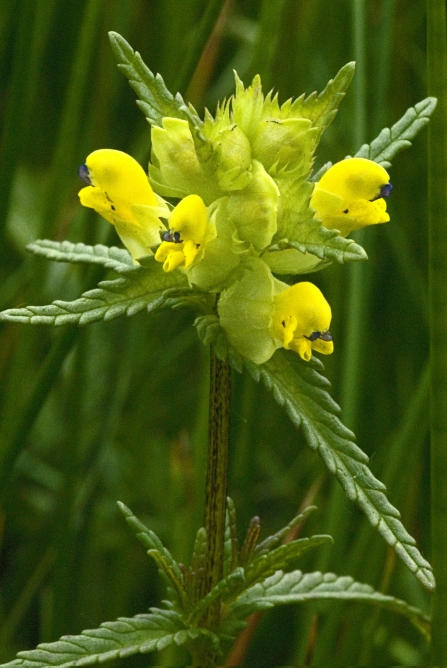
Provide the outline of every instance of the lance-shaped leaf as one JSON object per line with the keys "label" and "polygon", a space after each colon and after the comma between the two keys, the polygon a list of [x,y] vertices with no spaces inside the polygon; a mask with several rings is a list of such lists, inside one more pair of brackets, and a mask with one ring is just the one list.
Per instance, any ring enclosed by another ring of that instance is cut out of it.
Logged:
{"label": "lance-shaped leaf", "polygon": [[293,528],[306,520],[309,515],[317,510],[317,506],[308,506],[303,512],[293,518],[288,524],[273,535],[269,536],[257,545],[253,553],[255,558],[261,555],[267,554],[274,546],[283,541]]}
{"label": "lance-shaped leaf", "polygon": [[123,659],[139,653],[143,654],[164,649],[170,645],[187,645],[196,641],[201,636],[209,642],[218,650],[220,641],[215,634],[201,628],[186,629],[176,611],[153,608],[149,614],[138,615],[132,618],[120,618],[116,621],[103,623],[98,629],[84,631],[81,635],[62,636],[60,640],[52,643],[44,643],[30,651],[19,652],[18,658],[2,666],[2,668],[46,668],[53,666],[68,668],[101,664],[107,661]]}
{"label": "lance-shaped leaf", "polygon": [[[402,118],[394,124],[391,128],[384,128],[376,138],[369,144],[363,144],[354,157],[362,157],[373,160],[386,168],[391,167],[391,160],[402,150],[411,146],[411,141],[427,123],[437,104],[437,99],[433,97],[428,97],[407,110]],[[328,162],[321,167],[311,178],[311,182],[318,182],[325,172],[332,166],[332,162]]]}
{"label": "lance-shaped leaf", "polygon": [[226,599],[230,595],[237,591],[241,591],[243,589],[245,580],[244,575],[244,568],[238,567],[231,573],[220,581],[207,595],[200,600],[191,612],[188,622],[193,624],[197,624],[203,616],[205,612],[213,602],[222,597]]}
{"label": "lance-shaped leaf", "polygon": [[349,576],[338,577],[332,573],[323,574],[319,572],[304,574],[300,571],[295,571],[285,574],[281,571],[277,571],[274,575],[246,590],[230,605],[228,613],[229,620],[233,617],[241,619],[254,612],[267,609],[274,606],[295,603],[301,603],[319,600],[344,601],[358,601],[372,604],[405,616],[427,637],[430,632],[430,625],[429,618],[419,609],[409,605],[403,601],[376,591],[369,585],[356,582]]}
{"label": "lance-shaped leaf", "polygon": [[257,381],[262,380],[277,402],[284,407],[295,426],[302,428],[308,445],[320,455],[330,472],[337,477],[349,499],[357,503],[373,525],[425,587],[430,591],[434,590],[435,582],[431,566],[422,556],[416,547],[415,541],[408,533],[400,520],[400,513],[388,500],[385,494],[386,487],[374,477],[367,465],[369,459],[354,442],[355,435],[343,425],[338,417],[340,409],[327,392],[329,382],[317,372],[316,368],[323,368],[322,364],[314,359],[313,366],[298,359],[293,366],[283,351],[277,351],[269,361],[260,366],[244,359],[244,365],[252,377]]}
{"label": "lance-shaped leaf", "polygon": [[124,503],[118,502],[119,507],[130,527],[136,532],[136,536],[144,546],[148,549],[148,553],[155,561],[159,569],[166,577],[171,584],[177,597],[179,602],[184,609],[188,608],[189,604],[185,590],[183,586],[183,575],[176,561],[155,533],[144,525],[132,512]]}
{"label": "lance-shaped leaf", "polygon": [[[121,316],[132,316],[146,308],[150,311],[174,306],[179,299],[183,305],[190,295],[194,301],[194,289],[190,288],[184,274],[179,271],[167,273],[163,272],[160,265],[152,257],[145,260],[145,266],[138,267],[126,274],[126,278],[119,278],[115,280],[101,282],[98,287],[83,294],[79,299],[69,302],[57,300],[50,305],[8,309],[0,314],[0,321],[9,321],[34,324],[48,324],[57,325],[74,324],[83,325],[102,320],[108,321]],[[170,293],[171,288],[175,288],[175,293]]]}
{"label": "lance-shaped leaf", "polygon": [[227,497],[226,518],[224,544],[224,576],[228,575],[231,572],[239,565],[239,549],[237,533],[237,528],[236,513],[234,503],[230,497]]}
{"label": "lance-shaped leaf", "polygon": [[300,538],[277,548],[268,553],[262,555],[250,563],[245,570],[245,578],[247,586],[250,586],[265,579],[277,571],[282,570],[290,570],[291,565],[305,553],[327,543],[334,543],[332,536],[322,535],[308,538]]}
{"label": "lance-shaped leaf", "polygon": [[334,542],[330,535],[316,535],[311,537],[302,538],[281,546],[267,554],[264,554],[250,562],[245,571],[246,585],[250,586],[256,583],[264,580],[279,570],[290,570],[291,565],[299,558],[307,552],[321,545]]}
{"label": "lance-shaped leaf", "polygon": [[174,97],[166,87],[163,79],[160,74],[154,75],[143,61],[139,53],[134,51],[124,38],[115,32],[109,32],[112,49],[118,62],[118,67],[128,79],[131,86],[139,97],[137,104],[152,125],[162,126],[162,117],[172,117],[187,120],[192,112],[187,110],[184,100],[178,92]]}
{"label": "lance-shaped leaf", "polygon": [[363,145],[356,154],[357,157],[363,157],[373,160],[386,168],[391,167],[391,161],[395,155],[405,148],[411,146],[411,141],[427,123],[436,106],[437,102],[436,98],[428,97],[407,110],[402,118],[390,128],[384,128],[377,137],[369,144]]}
{"label": "lance-shaped leaf", "polygon": [[102,265],[107,269],[111,269],[120,274],[127,273],[136,269],[136,268],[128,251],[117,247],[110,247],[99,244],[92,246],[81,243],[72,243],[68,241],[64,241],[60,242],[48,240],[37,240],[27,245],[27,249],[37,255],[45,257],[50,260],[62,262],[90,264]]}
{"label": "lance-shaped leaf", "polygon": [[350,62],[341,68],[333,80],[330,80],[324,90],[319,95],[315,92],[308,96],[307,98],[303,95],[291,104],[289,100],[283,105],[281,110],[284,115],[286,113],[287,105],[290,105],[289,115],[303,117],[311,120],[313,126],[318,128],[320,136],[332,121],[337,112],[338,107],[345,94],[354,74],[355,66],[355,62]]}
{"label": "lance-shaped leaf", "polygon": [[341,237],[337,230],[328,230],[320,225],[317,221],[312,221],[307,230],[303,230],[302,241],[290,241],[285,239],[271,246],[267,251],[263,253],[262,258],[275,274],[305,274],[320,270],[334,261],[340,264],[347,262],[368,260],[368,256],[363,248],[352,239]]}

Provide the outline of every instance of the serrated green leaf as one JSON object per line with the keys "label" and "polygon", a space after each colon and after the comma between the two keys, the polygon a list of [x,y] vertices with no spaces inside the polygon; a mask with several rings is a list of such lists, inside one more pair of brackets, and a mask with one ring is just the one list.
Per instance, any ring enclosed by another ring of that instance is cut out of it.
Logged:
{"label": "serrated green leaf", "polygon": [[200,585],[201,577],[204,571],[207,547],[207,537],[205,528],[201,527],[197,533],[187,579],[185,579],[185,588],[191,601],[195,604],[200,596]]}
{"label": "serrated green leaf", "polygon": [[[159,550],[151,549],[147,552],[154,560],[158,567],[159,571],[163,572],[171,586],[173,587],[175,593],[175,597],[182,611],[187,612],[191,606],[188,596],[181,580],[177,576],[177,574],[168,559]],[[177,566],[176,562],[173,563]]]}
{"label": "serrated green leaf", "polygon": [[[341,237],[337,230],[328,230],[320,225],[316,220],[315,225],[310,227],[303,236],[303,242],[283,240],[269,248],[262,258],[276,273],[292,273],[288,271],[279,271],[275,266],[279,265],[275,256],[279,253],[293,248],[301,254],[311,254],[306,257],[315,259],[314,266],[306,267],[295,273],[309,273],[322,268],[333,261],[342,264],[346,262],[367,260],[368,256],[363,248],[352,239]],[[299,261],[296,261],[297,267],[299,267]]]}
{"label": "serrated green leaf", "polygon": [[337,477],[349,499],[357,503],[372,524],[408,567],[429,591],[434,591],[435,582],[431,566],[422,556],[416,547],[415,541],[408,533],[400,520],[400,512],[391,505],[385,494],[386,487],[374,477],[367,465],[369,459],[354,442],[355,435],[343,425],[338,417],[340,409],[325,389],[330,383],[317,372],[315,368],[323,368],[321,362],[314,361],[312,365],[297,359],[293,367],[283,351],[277,351],[269,361],[260,366],[244,359],[244,365],[252,377],[257,381],[262,380],[277,402],[284,407],[292,422],[303,430],[308,445],[320,455],[330,472]]}
{"label": "serrated green leaf", "polygon": [[68,241],[64,241],[60,242],[48,240],[37,240],[27,245],[27,249],[37,255],[42,256],[54,261],[76,263],[94,264],[101,265],[118,273],[127,273],[136,269],[136,268],[128,251],[117,247],[110,247],[99,244],[92,246],[81,243],[72,243]]}
{"label": "serrated green leaf", "polygon": [[[9,321],[34,324],[51,324],[56,326],[68,324],[76,324],[80,326],[102,320],[108,321],[121,316],[131,316],[146,308],[149,311],[186,304],[191,297],[191,305],[196,302],[194,294],[195,290],[189,287],[185,275],[180,271],[164,273],[160,264],[150,257],[146,266],[137,267],[127,273],[125,278],[101,282],[98,287],[83,294],[79,299],[69,302],[57,300],[50,305],[9,309],[0,313],[0,321]],[[169,292],[174,287],[174,293]]]}
{"label": "serrated green leaf", "polygon": [[301,603],[320,600],[356,601],[370,603],[407,617],[426,637],[430,634],[430,622],[428,617],[420,610],[399,599],[382,594],[366,584],[356,582],[349,576],[338,577],[334,574],[330,573],[323,574],[319,572],[303,574],[300,570],[285,574],[280,570],[262,583],[258,583],[244,592],[230,605],[228,617],[244,618],[255,611],[263,610],[274,606],[295,603]]}
{"label": "serrated green leaf", "polygon": [[2,666],[2,668],[47,668],[52,665],[62,668],[70,668],[78,666],[87,666],[114,660],[126,658],[139,653],[143,654],[163,649],[173,644],[184,645],[196,641],[199,636],[207,637],[217,648],[219,644],[219,638],[205,629],[186,629],[177,612],[152,608],[149,614],[138,615],[132,618],[120,618],[116,621],[103,623],[98,629],[84,631],[81,635],[62,636],[60,640],[52,643],[44,643],[30,651],[19,652],[18,658]]}
{"label": "serrated green leaf", "polygon": [[296,516],[284,527],[273,535],[269,536],[256,546],[253,555],[255,558],[264,554],[267,554],[274,546],[283,541],[292,529],[299,524],[306,520],[309,515],[317,510],[317,506],[308,506],[303,512]]}
{"label": "serrated green leaf", "polygon": [[327,85],[320,95],[313,93],[306,98],[302,96],[292,103],[290,111],[290,115],[303,117],[311,120],[314,127],[319,128],[319,137],[332,121],[337,112],[337,108],[345,94],[354,74],[355,68],[355,63],[351,62],[344,65],[333,79],[329,81]]}
{"label": "serrated green leaf", "polygon": [[179,93],[174,97],[166,87],[160,74],[154,75],[143,61],[139,53],[134,51],[122,36],[114,32],[109,32],[112,49],[118,62],[118,68],[124,73],[139,99],[137,104],[151,124],[161,126],[163,117],[173,117],[188,120],[193,112],[187,108],[183,99]]}
{"label": "serrated green leaf", "polygon": [[365,250],[353,240],[342,237],[337,230],[328,230],[321,225],[321,221],[314,218],[314,210],[310,208],[309,202],[314,186],[308,182],[278,179],[278,184],[281,195],[281,211],[278,217],[278,230],[273,239],[273,243],[263,255],[262,259],[269,265],[274,273],[285,274],[303,274],[318,270],[333,261],[341,263],[368,259]]}
{"label": "serrated green leaf", "polygon": [[384,128],[377,137],[369,144],[363,145],[356,154],[356,157],[363,157],[373,160],[386,168],[390,167],[391,161],[395,155],[405,148],[411,146],[411,141],[427,123],[436,106],[437,102],[436,98],[428,97],[407,110],[402,118],[390,128]]}
{"label": "serrated green leaf", "polygon": [[236,513],[233,501],[230,497],[227,497],[225,530],[224,543],[224,563],[223,568],[224,576],[226,576],[234,570],[239,564],[239,549],[237,535]]}
{"label": "serrated green leaf", "polygon": [[118,506],[130,527],[135,531],[137,537],[144,546],[150,551],[154,550],[162,554],[169,567],[174,573],[179,582],[183,582],[183,576],[177,563],[173,557],[155,533],[144,525],[132,512],[126,505],[121,502],[118,502]]}
{"label": "serrated green leaf", "polygon": [[315,535],[315,536],[299,539],[283,545],[275,549],[252,560],[245,569],[246,585],[248,587],[258,582],[262,581],[279,570],[290,570],[290,565],[307,552],[319,546],[333,541],[332,537],[328,535]]}
{"label": "serrated green leaf", "polygon": [[246,536],[241,548],[239,558],[240,564],[245,567],[250,561],[258,540],[261,530],[260,518],[258,516],[254,516],[250,521]]}
{"label": "serrated green leaf", "polygon": [[244,569],[238,566],[234,571],[224,578],[204,597],[199,601],[190,614],[188,622],[192,624],[199,622],[205,612],[212,604],[215,601],[221,597],[225,598],[229,595],[241,590],[245,584]]}

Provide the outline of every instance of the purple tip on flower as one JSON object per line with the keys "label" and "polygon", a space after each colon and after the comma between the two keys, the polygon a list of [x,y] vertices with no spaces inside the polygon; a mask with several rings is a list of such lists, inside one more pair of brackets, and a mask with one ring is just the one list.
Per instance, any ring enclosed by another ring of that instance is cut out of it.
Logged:
{"label": "purple tip on flower", "polygon": [[390,183],[388,183],[381,187],[380,192],[380,197],[387,197],[390,195],[393,188],[392,184]]}
{"label": "purple tip on flower", "polygon": [[78,173],[79,177],[89,185],[93,185],[92,184],[88,167],[84,164],[78,167]]}

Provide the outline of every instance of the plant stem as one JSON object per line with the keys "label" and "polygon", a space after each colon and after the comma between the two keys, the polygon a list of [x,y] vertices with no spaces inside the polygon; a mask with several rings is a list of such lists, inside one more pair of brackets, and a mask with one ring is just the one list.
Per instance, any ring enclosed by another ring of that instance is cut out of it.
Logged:
{"label": "plant stem", "polygon": [[[228,461],[231,382],[231,369],[228,363],[219,359],[211,347],[210,354],[209,436],[205,499],[205,526],[207,537],[207,548],[204,571],[201,586],[201,596],[204,597],[222,579],[223,569],[226,506]],[[192,657],[193,665],[202,666],[215,666],[215,652],[208,646],[195,646]],[[212,630],[217,630],[220,617],[220,602],[218,599],[208,610],[202,624]]]}
{"label": "plant stem", "polygon": [[[209,415],[209,441],[205,501],[205,527],[207,535],[207,550],[204,575],[202,583],[202,595],[206,595],[222,578],[223,574],[224,541],[227,487],[231,382],[231,369],[228,363],[219,359],[211,348],[210,357],[210,392]],[[219,621],[219,602],[209,608],[206,623],[211,628],[215,628]]]}

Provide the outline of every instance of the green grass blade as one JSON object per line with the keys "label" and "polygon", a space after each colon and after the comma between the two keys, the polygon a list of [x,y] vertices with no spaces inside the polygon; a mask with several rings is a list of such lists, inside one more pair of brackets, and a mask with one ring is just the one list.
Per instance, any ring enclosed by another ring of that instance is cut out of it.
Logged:
{"label": "green grass blade", "polygon": [[428,0],[427,6],[428,48],[428,86],[430,94],[438,96],[438,109],[429,128],[429,287],[430,321],[431,401],[430,419],[431,443],[431,521],[432,559],[438,583],[438,591],[433,600],[433,635],[431,664],[442,666],[447,665],[447,477],[447,282],[447,58],[446,15],[444,0]]}

